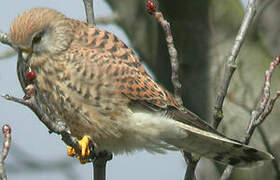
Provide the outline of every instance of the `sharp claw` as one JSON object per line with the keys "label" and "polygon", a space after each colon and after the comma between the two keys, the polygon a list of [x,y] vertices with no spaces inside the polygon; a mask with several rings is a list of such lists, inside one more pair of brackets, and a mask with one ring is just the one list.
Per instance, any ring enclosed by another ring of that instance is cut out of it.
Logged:
{"label": "sharp claw", "polygon": [[90,161],[90,158],[89,157],[91,153],[90,146],[90,138],[88,136],[84,136],[81,140],[78,141],[81,152],[81,153],[82,154],[78,155],[73,147],[67,146],[67,152],[68,156],[72,156],[72,157],[76,156],[80,161],[81,164],[85,164],[85,163]]}
{"label": "sharp claw", "polygon": [[79,159],[81,164],[86,164],[84,163],[90,162],[90,159],[82,159],[79,155],[78,158]]}
{"label": "sharp claw", "polygon": [[89,156],[90,154],[90,148],[89,146],[90,140],[88,136],[84,136],[82,139],[82,140],[79,141],[79,145],[81,150],[81,156],[84,157]]}
{"label": "sharp claw", "polygon": [[73,157],[76,155],[75,149],[73,147],[69,146],[67,146],[67,155]]}

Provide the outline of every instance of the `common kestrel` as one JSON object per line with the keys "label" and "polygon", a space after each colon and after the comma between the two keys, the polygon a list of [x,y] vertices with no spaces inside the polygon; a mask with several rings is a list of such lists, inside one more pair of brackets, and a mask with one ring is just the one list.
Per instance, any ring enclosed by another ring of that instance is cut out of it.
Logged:
{"label": "common kestrel", "polygon": [[[157,152],[161,153],[167,150],[177,150],[182,149],[188,152],[192,152],[223,163],[238,166],[244,166],[259,161],[273,159],[270,154],[242,144],[237,141],[228,138],[219,133],[193,113],[189,111],[179,104],[169,92],[159,85],[148,75],[135,54],[116,36],[104,30],[80,21],[68,18],[53,9],[45,8],[36,8],[25,12],[15,19],[10,29],[10,35],[13,45],[19,49],[22,54],[24,63],[35,71],[37,77],[33,82],[37,94],[45,94],[47,111],[50,116],[54,114],[69,126],[72,135],[80,140],[83,156],[89,153],[87,143],[90,141],[94,142],[96,150],[107,150],[116,154],[144,149],[150,152]],[[74,153],[73,149],[69,148],[69,154]]]}

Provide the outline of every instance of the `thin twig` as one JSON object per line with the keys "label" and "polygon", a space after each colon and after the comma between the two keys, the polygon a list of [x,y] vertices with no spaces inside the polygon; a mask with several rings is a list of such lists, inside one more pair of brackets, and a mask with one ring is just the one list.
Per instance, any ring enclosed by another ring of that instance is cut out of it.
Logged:
{"label": "thin twig", "polygon": [[4,140],[2,152],[0,158],[0,179],[3,180],[7,180],[7,177],[4,165],[4,161],[6,158],[9,152],[9,150],[11,143],[11,127],[9,125],[5,125],[2,127],[2,131],[4,135]]}
{"label": "thin twig", "polygon": [[[260,125],[266,118],[271,112],[273,108],[276,101],[280,95],[280,91],[277,91],[276,95],[272,98],[270,100],[270,94],[271,78],[274,71],[277,65],[279,65],[280,61],[280,57],[278,55],[271,64],[269,70],[266,71],[264,86],[263,91],[263,96],[260,105],[257,110],[254,110],[251,115],[250,121],[248,126],[245,138],[241,142],[247,145],[248,145],[256,127]],[[234,168],[231,166],[227,166],[221,177],[221,180],[228,180],[230,177]]]}
{"label": "thin twig", "polygon": [[234,44],[226,62],[225,68],[225,72],[222,81],[214,107],[215,109],[214,115],[213,126],[216,129],[223,118],[223,112],[222,110],[224,99],[227,93],[230,82],[232,78],[232,76],[236,68],[236,59],[248,31],[249,27],[253,20],[254,16],[256,12],[256,0],[249,0],[245,15],[242,21],[242,23],[238,33],[235,40]]}
{"label": "thin twig", "polygon": [[[274,154],[273,151],[270,146],[269,143],[268,139],[262,127],[263,126],[258,126],[258,130],[263,143],[266,150],[268,152],[271,154]],[[252,109],[244,104],[243,102],[239,101],[233,97],[228,94],[228,98],[230,101],[230,102],[234,103],[234,104],[239,106],[249,114],[251,114],[251,113],[253,109]],[[280,179],[280,168],[276,159],[275,158],[272,162],[274,169],[275,170],[277,179]],[[272,98],[270,103],[272,103],[276,101],[276,100],[279,96],[279,92],[277,92],[275,96],[275,97]],[[256,107],[256,105],[252,106],[255,107]]]}
{"label": "thin twig", "polygon": [[177,51],[175,47],[173,42],[173,38],[171,33],[170,26],[169,22],[166,21],[163,16],[161,12],[155,12],[154,17],[155,15],[155,17],[161,25],[164,30],[166,36],[166,40],[170,57],[170,58],[172,73],[171,79],[173,84],[174,90],[174,95],[177,101],[182,105],[183,103],[181,96],[181,86],[182,86],[179,80],[179,62],[177,56]]}
{"label": "thin twig", "polygon": [[0,42],[9,46],[15,49],[17,49],[13,47],[15,46],[12,45],[10,37],[5,33],[1,31],[0,32]]}
{"label": "thin twig", "polygon": [[[177,51],[174,44],[169,22],[165,20],[163,14],[159,11],[157,10],[157,6],[155,2],[151,0],[146,1],[146,8],[149,14],[153,15],[158,22],[159,22],[165,33],[168,50],[169,51],[171,67],[172,71],[171,80],[173,85],[175,98],[180,105],[183,105],[183,103],[181,95],[181,88],[182,86],[179,80],[179,62],[177,56]],[[199,160],[199,156],[198,158],[193,157],[192,154],[184,151],[182,151],[186,163],[188,164],[185,175],[185,180],[194,180],[195,178],[195,171],[197,164]]]}
{"label": "thin twig", "polygon": [[[92,161],[94,174],[93,179],[96,180],[105,180],[106,178],[106,167],[107,161],[111,160],[112,158],[112,153],[106,151],[106,153],[100,153],[92,155],[91,158]],[[93,7],[93,0],[83,0],[85,8],[87,20],[87,23],[92,25],[96,25],[95,22]],[[93,153],[93,144],[91,148],[92,150]],[[103,21],[104,23],[105,19],[103,19]],[[99,21],[102,20],[102,19],[99,19]],[[117,17],[112,17],[115,18]],[[110,20],[112,20],[111,18]]]}
{"label": "thin twig", "polygon": [[267,108],[264,112],[264,113],[260,115],[260,117],[256,123],[256,125],[260,125],[266,118],[271,112],[273,109],[275,103],[279,97],[280,95],[280,91],[277,91],[275,95],[269,100],[269,103]]}
{"label": "thin twig", "polygon": [[93,157],[95,157],[93,161],[94,175],[94,179],[97,180],[106,180],[106,167],[107,161],[111,160],[113,156],[111,155],[113,154],[107,151],[103,151],[101,152],[100,152]]}
{"label": "thin twig", "polygon": [[95,25],[94,11],[93,8],[93,0],[83,0],[85,8],[86,15],[87,21],[88,24]]}
{"label": "thin twig", "polygon": [[185,160],[185,161],[187,164],[187,168],[185,174],[184,180],[195,180],[196,178],[195,173],[196,167],[200,159],[200,157],[195,158],[191,153],[184,151],[183,152],[183,156]]}
{"label": "thin twig", "polygon": [[[269,143],[267,136],[266,136],[264,131],[262,127],[263,126],[258,126],[258,130],[265,148],[267,152],[271,153],[269,154],[274,154],[273,151],[270,146]],[[236,105],[240,106],[242,108],[250,115],[253,110],[253,108],[251,108],[248,106],[243,103],[245,102],[240,101],[233,97],[228,94],[228,100]],[[276,173],[276,178],[279,179],[280,179],[280,168],[276,159],[275,158],[272,162],[274,169]],[[273,103],[273,105],[270,105],[270,109],[272,110],[271,108],[274,104],[276,100],[279,96],[280,93],[278,91],[276,94],[271,100],[269,104]],[[253,106],[253,107],[257,107],[257,102],[258,104],[257,100]],[[260,96],[256,96],[258,97]],[[259,98],[255,98],[257,99]]]}
{"label": "thin twig", "polygon": [[263,94],[262,100],[260,104],[260,106],[257,110],[253,111],[251,117],[247,132],[247,136],[245,137],[244,142],[246,144],[248,144],[251,137],[255,128],[260,125],[271,112],[275,103],[278,98],[280,94],[279,91],[277,93],[275,97],[273,97],[270,101],[270,94],[271,78],[275,68],[279,63],[280,62],[280,58],[279,56],[274,59],[274,61],[270,64],[270,68],[266,72]]}
{"label": "thin twig", "polygon": [[[24,105],[28,107],[36,114],[39,119],[49,130],[49,132],[53,132],[62,136],[62,140],[69,146],[73,147],[77,153],[77,154],[81,154],[80,149],[77,138],[72,137],[72,136],[68,126],[55,115],[55,111],[48,106],[46,105],[48,104],[47,97],[42,93],[37,93],[35,88],[27,79],[27,69],[29,69],[22,58],[20,54],[18,57],[17,64],[17,73],[21,86],[25,93],[25,95],[23,99],[13,97],[8,95],[4,95],[3,97],[8,100],[23,104]],[[48,112],[53,112],[51,113],[46,113]]]}
{"label": "thin twig", "polygon": [[28,99],[23,99],[14,97],[6,94],[1,96],[7,100],[19,103],[24,105],[30,108],[37,116],[40,121],[47,126],[47,127],[50,131],[61,135],[62,136],[62,140],[68,145],[73,147],[78,154],[80,154],[80,150],[79,146],[78,141],[76,138],[72,137],[70,132],[66,125],[58,119],[52,119],[43,111],[35,97],[33,96]]}
{"label": "thin twig", "polygon": [[163,15],[161,12],[157,11],[156,3],[150,0],[148,0],[146,4],[147,11],[156,18],[157,21],[159,22],[165,33],[166,39],[167,44],[170,57],[171,66],[172,70],[172,74],[171,79],[173,84],[174,92],[175,99],[179,102],[178,103],[182,105],[183,103],[181,96],[181,88],[182,86],[179,80],[179,62],[177,56],[177,51],[174,44],[169,22],[168,21],[164,19]]}
{"label": "thin twig", "polygon": [[185,161],[186,163],[187,161],[188,166],[186,170],[184,180],[194,180],[196,179],[195,172],[196,167],[198,162],[200,158],[198,157],[197,159],[193,157],[191,153],[183,152],[184,157]]}

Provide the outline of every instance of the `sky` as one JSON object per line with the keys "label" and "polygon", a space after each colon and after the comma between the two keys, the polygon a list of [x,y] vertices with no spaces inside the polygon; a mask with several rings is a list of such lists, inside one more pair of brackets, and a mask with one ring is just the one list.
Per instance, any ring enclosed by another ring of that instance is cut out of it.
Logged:
{"label": "sky", "polygon": [[[9,102],[0,97],[0,126],[7,123],[12,127],[12,144],[10,153],[6,161],[8,180],[19,179],[23,180],[28,179],[38,179],[42,180],[57,179],[63,180],[70,179],[92,179],[92,164],[81,165],[77,159],[71,158],[66,155],[66,146],[57,134],[49,134],[47,129],[28,108],[16,103]],[[133,154],[114,156],[113,160],[108,163],[107,172],[107,179],[131,180],[156,179],[164,180],[177,179],[183,179],[185,170],[185,164],[180,152],[169,152],[163,155],[159,154],[152,154],[145,152],[137,152]],[[65,0],[32,0],[26,1],[10,0],[8,1],[2,1],[0,7],[0,30],[8,33],[10,25],[15,17],[24,11],[31,8],[38,7],[46,7],[53,8],[72,18],[80,20],[85,20],[85,15],[82,0],[69,1]],[[22,97],[23,93],[19,84],[16,74],[16,57],[12,57],[0,61],[0,94],[5,94],[7,93],[16,97]],[[94,5],[95,17],[102,17],[111,15],[112,11],[108,5],[102,0],[95,0]],[[123,31],[117,25],[112,24],[104,26],[97,25],[115,34],[129,46],[131,47],[128,39]],[[0,53],[9,49],[10,47],[0,44]],[[0,145],[4,141],[0,136]]]}

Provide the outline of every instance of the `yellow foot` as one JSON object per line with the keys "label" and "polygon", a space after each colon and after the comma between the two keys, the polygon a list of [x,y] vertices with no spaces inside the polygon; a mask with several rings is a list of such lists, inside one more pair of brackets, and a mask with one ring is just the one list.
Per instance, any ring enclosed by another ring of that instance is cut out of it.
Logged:
{"label": "yellow foot", "polygon": [[70,146],[67,146],[67,152],[68,156],[72,156],[72,157],[76,156],[80,161],[81,164],[83,164],[90,161],[90,157],[89,157],[91,153],[90,148],[90,138],[88,136],[84,136],[81,140],[78,141],[80,150],[81,150],[81,154],[77,154],[74,148]]}

